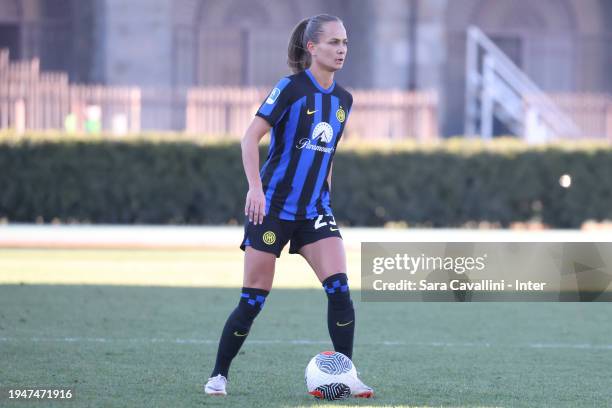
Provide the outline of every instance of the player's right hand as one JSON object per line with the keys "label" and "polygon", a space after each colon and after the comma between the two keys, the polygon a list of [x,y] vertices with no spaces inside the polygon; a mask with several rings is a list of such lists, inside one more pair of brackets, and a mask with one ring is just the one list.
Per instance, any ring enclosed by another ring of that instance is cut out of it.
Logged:
{"label": "player's right hand", "polygon": [[249,189],[246,197],[245,210],[245,215],[248,216],[250,222],[252,222],[255,224],[259,224],[263,223],[263,219],[265,215],[266,201],[265,195],[262,189]]}

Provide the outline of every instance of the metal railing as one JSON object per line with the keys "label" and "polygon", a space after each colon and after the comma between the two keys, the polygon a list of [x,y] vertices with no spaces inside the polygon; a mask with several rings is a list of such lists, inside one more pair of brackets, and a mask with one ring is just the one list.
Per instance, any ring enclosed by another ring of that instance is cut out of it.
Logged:
{"label": "metal railing", "polygon": [[0,129],[11,128],[20,133],[29,130],[108,131],[119,130],[123,133],[136,133],[140,131],[141,91],[136,87],[115,87],[111,86],[70,84],[66,72],[41,72],[38,58],[27,61],[10,62],[7,50],[0,49]]}
{"label": "metal railing", "polygon": [[[420,141],[436,140],[439,136],[437,119],[438,101],[436,92],[419,92],[368,90],[351,90],[354,100],[349,120],[344,134],[347,139],[414,139]],[[209,87],[205,88],[190,88],[187,94],[186,131],[190,133],[218,134],[225,133],[234,137],[239,137],[244,133],[259,106],[269,92],[267,88],[219,87]]]}
{"label": "metal railing", "polygon": [[[100,132],[120,134],[134,134],[143,130],[170,130],[221,137],[239,138],[245,131],[259,106],[269,92],[268,88],[238,87],[175,88],[149,88],[70,84],[66,72],[41,72],[38,58],[27,61],[9,61],[8,50],[0,50],[0,129],[13,128],[20,134],[28,130],[63,130],[67,132]],[[345,138],[364,139],[400,139],[433,140],[438,138],[437,109],[437,95],[433,92],[380,91],[355,90],[353,110],[345,132]]]}
{"label": "metal railing", "polygon": [[561,138],[579,138],[582,132],[573,120],[554,103],[552,99],[531,80],[477,27],[470,26],[467,34],[465,135],[478,135],[484,139],[493,138],[493,120],[495,116],[508,126],[515,134],[523,136],[530,143],[544,142]]}

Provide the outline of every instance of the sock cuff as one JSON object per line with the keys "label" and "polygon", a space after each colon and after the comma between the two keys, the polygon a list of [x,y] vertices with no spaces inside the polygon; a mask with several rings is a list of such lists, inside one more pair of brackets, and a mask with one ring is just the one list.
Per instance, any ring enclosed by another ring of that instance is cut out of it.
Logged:
{"label": "sock cuff", "polygon": [[348,292],[348,278],[346,273],[338,273],[333,275],[332,275],[327,278],[323,281],[322,285],[325,290],[327,294],[332,294],[340,292],[341,293]]}
{"label": "sock cuff", "polygon": [[269,294],[269,291],[262,289],[259,288],[241,287],[242,293],[247,293],[259,295],[266,296]]}
{"label": "sock cuff", "polygon": [[241,296],[240,301],[246,303],[252,306],[259,306],[260,309],[262,309],[269,291],[257,288],[253,288],[243,287],[241,292]]}

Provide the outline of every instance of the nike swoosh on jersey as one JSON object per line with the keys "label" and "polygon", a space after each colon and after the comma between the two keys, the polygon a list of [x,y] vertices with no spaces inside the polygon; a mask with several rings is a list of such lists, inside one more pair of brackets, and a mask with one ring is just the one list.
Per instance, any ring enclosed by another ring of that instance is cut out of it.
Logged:
{"label": "nike swoosh on jersey", "polygon": [[352,323],[353,321],[352,319],[351,321],[344,323],[336,322],[336,325],[340,327],[343,327],[348,325]]}
{"label": "nike swoosh on jersey", "polygon": [[317,113],[317,110],[311,111],[308,109],[307,110],[307,115],[311,115],[315,113],[316,111]]}
{"label": "nike swoosh on jersey", "polygon": [[334,228],[330,227],[330,231],[337,231],[340,229],[338,228]]}
{"label": "nike swoosh on jersey", "polygon": [[238,331],[235,331],[233,334],[238,337],[243,337],[247,335],[248,333],[249,332],[242,334],[238,333]]}

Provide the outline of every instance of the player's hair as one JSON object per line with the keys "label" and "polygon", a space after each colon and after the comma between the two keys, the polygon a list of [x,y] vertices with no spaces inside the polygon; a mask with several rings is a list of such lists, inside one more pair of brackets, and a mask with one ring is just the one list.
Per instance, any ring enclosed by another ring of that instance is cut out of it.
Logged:
{"label": "player's hair", "polygon": [[343,23],[339,17],[326,14],[320,14],[318,15],[304,19],[295,26],[290,37],[288,48],[288,58],[287,62],[293,73],[297,73],[305,70],[311,66],[311,56],[306,47],[308,40],[318,44],[320,35],[323,31],[323,24],[328,22],[337,21]]}

